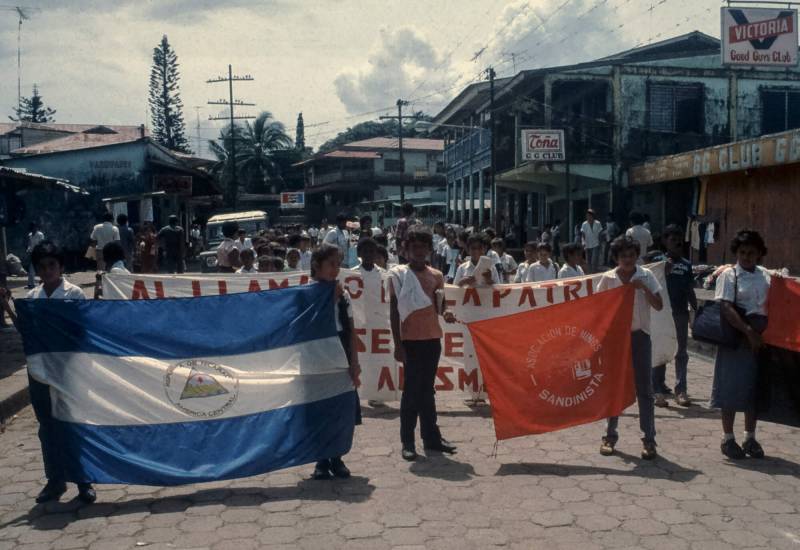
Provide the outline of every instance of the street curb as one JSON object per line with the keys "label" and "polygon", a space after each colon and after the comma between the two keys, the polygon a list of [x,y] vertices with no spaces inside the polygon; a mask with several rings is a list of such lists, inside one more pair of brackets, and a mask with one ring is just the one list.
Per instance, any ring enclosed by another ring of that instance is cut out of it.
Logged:
{"label": "street curb", "polygon": [[27,371],[24,367],[12,375],[2,380],[0,387],[0,424],[5,424],[11,418],[21,410],[30,404],[30,398],[28,390],[28,382]]}

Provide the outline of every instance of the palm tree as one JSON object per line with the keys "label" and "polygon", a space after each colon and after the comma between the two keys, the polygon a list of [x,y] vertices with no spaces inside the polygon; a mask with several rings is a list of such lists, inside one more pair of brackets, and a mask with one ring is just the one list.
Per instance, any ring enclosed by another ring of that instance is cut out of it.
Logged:
{"label": "palm tree", "polygon": [[[222,184],[224,191],[224,201],[226,205],[232,208],[235,206],[238,195],[238,185],[234,185],[234,180],[232,176],[232,169],[235,169],[235,163],[231,165],[231,156],[232,134],[230,126],[221,130],[218,140],[209,140],[209,149],[216,157],[216,161],[211,168],[211,174]],[[233,139],[241,140],[242,129],[234,126]]]}
{"label": "palm tree", "polygon": [[273,118],[271,113],[267,111],[262,111],[251,125],[247,120],[240,136],[236,143],[236,164],[239,171],[246,183],[247,190],[252,192],[267,191],[267,187],[270,180],[274,182],[269,190],[273,193],[277,192],[277,182],[281,181],[281,176],[276,159],[275,152],[288,150],[294,148],[294,142],[286,133],[285,126]]}

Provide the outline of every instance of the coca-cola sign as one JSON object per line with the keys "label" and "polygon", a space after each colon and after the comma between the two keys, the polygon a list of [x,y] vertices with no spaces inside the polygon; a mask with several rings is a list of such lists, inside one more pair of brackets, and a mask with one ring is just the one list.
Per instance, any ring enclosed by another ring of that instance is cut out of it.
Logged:
{"label": "coca-cola sign", "polygon": [[527,129],[522,131],[522,156],[523,160],[543,161],[565,161],[564,130],[542,129]]}

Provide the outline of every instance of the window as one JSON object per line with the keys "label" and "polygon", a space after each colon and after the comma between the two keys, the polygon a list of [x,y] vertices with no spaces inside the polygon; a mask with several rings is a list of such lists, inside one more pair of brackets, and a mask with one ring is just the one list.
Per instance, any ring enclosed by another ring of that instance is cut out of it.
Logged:
{"label": "window", "polygon": [[648,126],[650,130],[677,133],[704,133],[704,94],[702,85],[686,85],[650,84],[648,90],[648,101],[649,109]]}
{"label": "window", "polygon": [[396,159],[384,159],[384,170],[387,172],[403,172],[403,161]]}
{"label": "window", "polygon": [[761,120],[762,122],[762,134],[768,134],[778,132],[800,127],[800,91],[780,90],[763,90],[761,94],[762,104]]}

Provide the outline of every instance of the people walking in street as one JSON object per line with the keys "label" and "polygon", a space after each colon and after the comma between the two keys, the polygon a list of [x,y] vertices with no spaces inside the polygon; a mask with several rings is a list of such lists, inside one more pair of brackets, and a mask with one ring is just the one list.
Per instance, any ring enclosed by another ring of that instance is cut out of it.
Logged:
{"label": "people walking in street", "polygon": [[502,282],[506,283],[511,282],[515,275],[518,267],[517,263],[511,255],[506,252],[506,243],[504,239],[500,238],[495,238],[492,242],[492,248],[499,258],[499,263],[500,267],[499,272]]}
{"label": "people walking in street", "polygon": [[417,224],[408,231],[406,245],[409,263],[393,267],[390,272],[390,318],[395,347],[395,359],[404,365],[404,382],[401,404],[400,432],[403,458],[409,461],[416,460],[415,431],[418,417],[423,445],[426,450],[453,454],[457,448],[442,437],[437,421],[434,385],[441,352],[441,341],[443,334],[438,318],[440,314],[448,324],[455,322],[455,316],[447,309],[444,297],[444,279],[441,272],[427,265],[427,261],[433,249],[433,237],[430,228]]}
{"label": "people walking in street", "polygon": [[158,248],[158,239],[155,227],[152,222],[144,222],[137,245],[140,253],[141,273],[157,273]]}
{"label": "people walking in street", "polygon": [[118,228],[113,225],[114,218],[112,213],[106,211],[102,217],[102,222],[94,226],[90,238],[90,245],[94,247],[95,251],[95,256],[98,271],[106,271],[105,263],[102,258],[102,251],[107,243],[120,240],[120,234]]}
{"label": "people walking in street", "polygon": [[516,283],[527,282],[527,275],[531,265],[538,260],[537,253],[539,242],[535,241],[530,241],[525,244],[523,251],[525,260],[518,265],[517,270],[511,282]]}
{"label": "people walking in street", "polygon": [[[35,267],[32,261],[32,251],[38,244],[45,240],[45,236],[40,230],[37,222],[31,222],[29,228],[29,232],[27,236],[27,243],[26,252],[29,260],[27,273],[28,279],[28,283],[27,288],[32,290],[35,286]],[[5,257],[0,260],[5,261]]]}
{"label": "people walking in street", "polygon": [[609,256],[610,250],[610,245],[616,238],[620,236],[621,231],[619,226],[615,221],[613,213],[609,213],[608,215],[604,232],[605,234],[605,238],[602,243],[602,266],[608,266],[610,258]]}
{"label": "people walking in street", "polygon": [[218,245],[217,252],[217,271],[223,273],[234,273],[236,268],[240,267],[239,252],[235,245],[234,239],[238,232],[239,228],[238,223],[234,221],[228,221],[223,223],[222,227],[223,241]]}
{"label": "people walking in street", "polygon": [[[722,454],[731,459],[754,458],[764,458],[765,452],[756,439],[757,416],[756,397],[759,366],[765,360],[761,335],[767,324],[767,297],[771,280],[771,273],[759,264],[767,253],[767,247],[761,235],[755,231],[744,229],[737,233],[731,243],[730,250],[736,259],[736,264],[722,272],[716,282],[715,299],[720,302],[724,318],[741,336],[739,343],[735,348],[721,345],[717,348],[711,397],[711,406],[721,409],[723,436],[721,447]],[[744,412],[744,443],[739,447],[734,434],[734,420],[737,412]]]}
{"label": "people walking in street", "polygon": [[486,255],[488,248],[486,237],[482,234],[472,234],[467,238],[466,247],[469,255],[468,259],[459,266],[454,277],[453,284],[459,286],[484,287],[502,283],[493,261],[489,259]]}
{"label": "people walking in street", "polygon": [[[311,278],[315,281],[323,281],[336,283],[335,317],[339,338],[348,362],[350,377],[356,387],[361,370],[358,360],[356,335],[353,323],[352,305],[348,295],[337,281],[340,268],[339,248],[324,243],[313,255],[311,265]],[[317,461],[311,478],[318,480],[333,479],[333,477],[346,479],[350,477],[350,471],[344,463],[340,455]],[[355,425],[361,424],[361,411],[358,399],[356,399],[355,418]]]}
{"label": "people walking in street", "polygon": [[643,263],[642,258],[653,245],[654,244],[651,233],[648,229],[643,226],[645,219],[644,215],[638,212],[631,212],[629,218],[631,226],[626,232],[626,236],[630,237],[638,242],[640,253],[638,261],[640,265]]}
{"label": "people walking in street", "polygon": [[167,273],[176,273],[180,274],[184,273],[185,241],[185,233],[182,227],[178,225],[178,215],[170,215],[168,219],[168,225],[164,227],[160,230],[158,235],[160,244],[164,251],[165,267]]}
{"label": "people walking in street", "polygon": [[258,273],[258,269],[254,266],[255,260],[255,253],[252,248],[248,248],[241,251],[239,255],[242,265],[236,272],[238,274],[251,274]]}
{"label": "people walking in street", "polygon": [[584,261],[584,251],[582,246],[576,243],[570,243],[563,247],[563,252],[565,261],[558,273],[558,278],[563,279],[583,276],[585,274],[583,269],[580,264]]}
{"label": "people walking in street", "polygon": [[[59,428],[52,415],[53,406],[51,402],[49,386],[38,381],[31,375],[29,369],[29,394],[39,426],[38,432],[47,483],[35,499],[38,504],[59,500],[67,490],[66,481],[67,474],[64,470],[64,463],[61,459],[62,449],[52,444],[57,441]],[[45,240],[36,245],[32,251],[32,263],[41,281],[39,285],[27,293],[26,299],[57,299],[80,300],[86,299],[83,289],[64,280],[64,253],[51,242]],[[88,504],[96,501],[96,493],[88,477],[77,481],[79,500]],[[17,319],[9,304],[10,294],[7,289],[0,289],[0,304],[16,325]]]}
{"label": "people walking in street", "polygon": [[[683,256],[684,231],[678,225],[669,225],[663,230],[663,244],[666,250],[665,254],[654,259],[666,262],[665,271],[667,289],[675,327],[678,349],[674,358],[676,383],[674,389],[675,400],[678,405],[686,407],[692,405],[687,392],[688,342],[689,308],[697,311],[697,301],[694,290],[694,280],[691,262]],[[655,395],[655,405],[659,407],[667,407],[667,395],[673,392],[665,384],[666,365],[662,364],[652,367],[652,382]]]}
{"label": "people walking in street", "polygon": [[247,232],[244,228],[239,228],[236,238],[234,241],[234,247],[241,252],[242,251],[248,249],[253,249],[252,240],[247,236]]}
{"label": "people walking in street", "polygon": [[[657,456],[656,443],[655,414],[651,372],[652,358],[652,345],[650,335],[650,308],[660,311],[663,307],[660,283],[649,269],[636,265],[640,255],[639,242],[628,236],[616,239],[611,246],[611,256],[618,266],[603,275],[598,286],[599,291],[615,288],[629,283],[636,289],[631,326],[631,344],[632,362],[638,407],[640,428],[644,436],[641,458],[651,460]],[[607,429],[600,448],[600,454],[608,456],[613,454],[618,440],[618,417],[607,418]]]}
{"label": "people walking in street", "polygon": [[119,232],[120,240],[119,238],[120,244],[124,253],[124,261],[126,269],[130,271],[133,270],[133,256],[135,248],[135,236],[133,230],[128,224],[128,216],[122,213],[117,216],[117,228]]}
{"label": "people walking in street", "polygon": [[587,265],[589,273],[596,273],[599,269],[601,257],[601,248],[600,237],[603,230],[601,222],[595,218],[595,212],[591,208],[586,211],[586,218],[580,228],[581,237],[586,256]]}
{"label": "people walking in street", "polygon": [[415,209],[412,203],[406,202],[401,206],[403,216],[397,221],[394,233],[396,253],[400,264],[408,263],[408,259],[406,249],[408,237],[408,233],[411,227],[421,223],[414,215]]}
{"label": "people walking in street", "polygon": [[114,241],[107,244],[102,250],[102,256],[105,264],[108,268],[108,273],[117,274],[130,274],[130,272],[127,268],[125,262],[125,252],[120,241]]}
{"label": "people walking in street", "polygon": [[558,279],[559,267],[552,259],[552,247],[548,244],[544,243],[540,243],[537,248],[537,254],[538,260],[531,265],[528,270],[525,282],[540,282]]}
{"label": "people walking in street", "polygon": [[323,244],[328,244],[338,248],[341,256],[340,261],[345,267],[349,267],[350,234],[347,228],[348,217],[345,214],[341,213],[336,216],[336,226],[327,233],[324,238]]}

